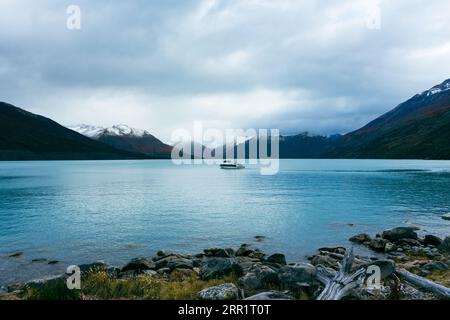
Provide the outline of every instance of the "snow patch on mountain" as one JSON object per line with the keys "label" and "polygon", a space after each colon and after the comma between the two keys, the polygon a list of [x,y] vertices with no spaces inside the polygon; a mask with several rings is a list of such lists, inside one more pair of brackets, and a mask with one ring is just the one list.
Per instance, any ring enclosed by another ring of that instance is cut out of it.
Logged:
{"label": "snow patch on mountain", "polygon": [[446,80],[442,83],[431,88],[431,89],[425,91],[420,95],[431,96],[444,91],[450,90],[450,79]]}
{"label": "snow patch on mountain", "polygon": [[82,125],[69,126],[68,128],[86,136],[92,138],[97,138],[104,135],[113,136],[126,136],[139,137],[143,137],[151,134],[145,130],[141,129],[133,128],[123,124],[114,125],[110,127],[104,128],[104,127],[81,124]]}
{"label": "snow patch on mountain", "polygon": [[104,134],[108,135],[123,136],[127,136],[142,137],[149,134],[148,132],[142,129],[133,128],[126,125],[120,124],[119,125],[115,125],[104,130]]}
{"label": "snow patch on mountain", "polygon": [[106,128],[91,125],[81,124],[80,125],[70,126],[68,126],[68,128],[81,134],[88,137],[93,138],[100,136],[105,129]]}

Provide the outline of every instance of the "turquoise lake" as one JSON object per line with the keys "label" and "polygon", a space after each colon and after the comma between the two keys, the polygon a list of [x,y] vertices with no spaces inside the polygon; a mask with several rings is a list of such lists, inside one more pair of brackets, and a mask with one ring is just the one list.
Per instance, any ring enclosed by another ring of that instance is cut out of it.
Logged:
{"label": "turquoise lake", "polygon": [[[68,265],[104,260],[113,264],[121,264],[134,257],[144,255],[149,256],[161,249],[190,253],[196,253],[207,247],[237,247],[243,243],[251,243],[269,253],[284,252],[290,262],[301,261],[321,246],[349,245],[348,237],[363,232],[374,234],[390,227],[412,225],[420,226],[422,234],[428,232],[441,236],[450,235],[450,221],[441,220],[441,215],[450,212],[450,161],[356,160],[281,160],[279,174],[271,176],[262,176],[257,165],[241,170],[220,170],[217,166],[199,165],[175,165],[170,161],[108,161],[0,162],[0,286],[62,272]],[[54,265],[31,260],[41,258],[60,261]],[[24,252],[20,257],[12,258],[8,256],[16,252]],[[267,237],[263,242],[255,242],[255,236]],[[364,248],[355,248],[363,253]]]}

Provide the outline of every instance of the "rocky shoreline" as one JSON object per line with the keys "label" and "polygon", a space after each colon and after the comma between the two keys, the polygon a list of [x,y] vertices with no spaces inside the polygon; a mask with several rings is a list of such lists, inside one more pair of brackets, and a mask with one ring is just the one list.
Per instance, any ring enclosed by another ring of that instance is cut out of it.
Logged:
{"label": "rocky shoreline", "polygon": [[[172,252],[159,251],[155,256],[134,258],[122,267],[111,266],[101,261],[79,266],[82,276],[82,290],[68,290],[66,286],[67,274],[10,286],[0,290],[0,299],[179,299],[230,300],[242,299],[257,300],[286,299],[315,299],[324,297],[323,293],[342,270],[343,265],[353,282],[343,289],[341,294],[336,294],[335,298],[368,300],[415,299],[425,300],[434,299],[447,299],[446,290],[450,285],[450,237],[442,239],[430,234],[420,239],[414,227],[400,227],[385,231],[373,237],[367,234],[358,234],[349,239],[356,246],[367,246],[377,255],[371,256],[353,256],[353,249],[341,247],[319,248],[315,255],[308,257],[309,263],[288,263],[284,254],[280,253],[268,255],[251,245],[243,244],[236,250],[229,248],[207,248],[201,253],[189,255]],[[381,285],[374,287],[368,286],[366,281],[370,274],[365,272],[371,266],[376,266],[380,269]],[[419,280],[407,278],[411,274]],[[355,280],[350,276],[355,271]],[[330,277],[324,280],[323,274]]]}

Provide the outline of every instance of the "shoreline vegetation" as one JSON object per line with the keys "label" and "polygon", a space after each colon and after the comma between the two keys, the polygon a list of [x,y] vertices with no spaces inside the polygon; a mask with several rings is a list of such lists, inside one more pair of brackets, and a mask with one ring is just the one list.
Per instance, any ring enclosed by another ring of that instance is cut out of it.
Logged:
{"label": "shoreline vegetation", "polygon": [[[201,253],[190,255],[159,251],[155,256],[134,258],[122,267],[111,266],[101,261],[79,266],[81,273],[81,290],[68,290],[66,283],[68,275],[61,275],[9,286],[0,290],[0,300],[95,300],[104,299],[221,300],[292,300],[341,299],[364,300],[433,300],[450,299],[450,235],[443,240],[431,234],[419,239],[416,227],[399,227],[382,232],[373,237],[367,234],[359,234],[348,239],[356,246],[369,247],[375,254],[368,256],[353,255],[353,248],[335,247],[319,248],[315,255],[308,257],[309,263],[288,263],[283,253],[268,255],[251,245],[243,244],[236,250],[229,248],[207,248]],[[380,273],[380,286],[367,286],[370,266],[377,266]]]}

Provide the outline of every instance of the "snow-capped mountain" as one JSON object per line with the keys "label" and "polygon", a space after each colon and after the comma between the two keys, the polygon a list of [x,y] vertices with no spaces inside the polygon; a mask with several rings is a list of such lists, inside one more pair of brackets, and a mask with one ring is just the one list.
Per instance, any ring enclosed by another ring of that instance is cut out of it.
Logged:
{"label": "snow-capped mountain", "polygon": [[114,125],[110,127],[105,128],[103,127],[84,124],[72,126],[67,127],[72,130],[76,131],[86,136],[91,138],[95,138],[103,135],[116,136],[127,136],[142,137],[146,135],[150,135],[150,133],[145,130],[133,128],[123,124]]}
{"label": "snow-capped mountain", "polygon": [[423,96],[423,95],[428,97],[429,96],[449,90],[450,90],[450,79],[448,79],[446,80],[440,84],[435,86],[430,89],[423,92],[419,95]]}
{"label": "snow-capped mountain", "polygon": [[122,150],[144,154],[150,157],[159,158],[170,158],[172,147],[162,142],[147,131],[142,129],[133,128],[123,124],[115,125],[106,128],[104,127],[82,124],[81,125],[69,126],[69,129],[73,130],[88,137]]}

